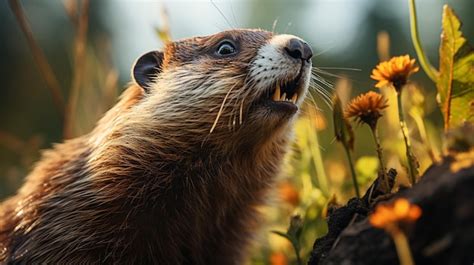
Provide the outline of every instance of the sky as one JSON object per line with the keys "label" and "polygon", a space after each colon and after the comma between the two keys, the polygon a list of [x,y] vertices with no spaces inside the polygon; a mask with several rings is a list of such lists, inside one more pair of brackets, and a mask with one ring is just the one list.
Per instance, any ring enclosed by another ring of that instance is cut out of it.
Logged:
{"label": "sky", "polygon": [[[408,12],[408,1],[400,0],[337,0],[275,1],[268,0],[260,1],[240,0],[214,1],[204,0],[186,1],[182,0],[166,1],[137,0],[136,1],[106,1],[103,18],[110,29],[114,45],[114,54],[121,71],[125,71],[139,54],[162,47],[162,43],[157,39],[153,28],[164,24],[160,11],[163,7],[168,11],[170,28],[173,38],[184,38],[200,35],[207,35],[231,28],[260,28],[298,35],[308,41],[316,52],[337,57],[342,54],[350,57],[361,51],[353,49],[368,40],[364,39],[374,28],[367,25],[375,16],[391,27],[399,29],[404,42],[410,39]],[[429,54],[436,54],[439,40],[442,7],[447,1],[462,15],[468,16],[466,8],[468,1],[417,0],[420,30],[425,48]]]}

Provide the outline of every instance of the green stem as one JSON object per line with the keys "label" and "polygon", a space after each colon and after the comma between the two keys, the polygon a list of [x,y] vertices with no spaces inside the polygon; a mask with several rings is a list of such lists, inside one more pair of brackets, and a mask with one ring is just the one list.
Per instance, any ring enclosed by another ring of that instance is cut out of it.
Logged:
{"label": "green stem", "polygon": [[420,135],[426,150],[432,162],[433,163],[437,163],[438,161],[437,155],[435,155],[435,151],[432,145],[431,145],[429,136],[426,130],[426,128],[422,115],[418,113],[415,111],[410,111],[409,113],[412,118],[414,121],[418,129],[418,131]]}
{"label": "green stem", "polygon": [[327,180],[327,176],[325,172],[324,166],[320,149],[319,148],[319,142],[317,130],[313,130],[308,124],[307,130],[308,128],[309,142],[309,146],[311,151],[312,157],[313,162],[315,167],[319,187],[325,196],[329,196],[329,186]]}
{"label": "green stem", "polygon": [[425,72],[432,81],[436,82],[438,74],[434,67],[430,63],[422,47],[419,35],[417,23],[417,18],[416,11],[415,0],[409,0],[410,8],[410,28],[412,41],[418,57],[421,66]]}
{"label": "green stem", "polygon": [[398,91],[397,94],[397,98],[398,110],[400,125],[405,144],[406,148],[406,157],[407,155],[409,174],[411,183],[413,186],[416,182],[416,179],[418,174],[417,170],[416,161],[411,149],[411,146],[408,134],[408,130],[404,119],[401,98],[401,88],[399,93]]}
{"label": "green stem", "polygon": [[358,184],[354,167],[350,151],[348,146],[344,143],[343,142],[343,146],[346,153],[351,173],[352,179],[356,194],[357,197],[360,198],[360,193]]}
{"label": "green stem", "polygon": [[377,154],[380,162],[380,169],[382,172],[383,180],[386,188],[385,192],[388,193],[390,192],[390,187],[388,178],[386,173],[387,173],[383,157],[382,147],[381,146],[379,137],[376,125],[372,126],[369,126],[371,130],[374,140],[376,147]]}
{"label": "green stem", "polygon": [[302,260],[300,254],[300,250],[298,245],[293,242],[292,243],[296,256],[297,262],[298,265],[303,265]]}

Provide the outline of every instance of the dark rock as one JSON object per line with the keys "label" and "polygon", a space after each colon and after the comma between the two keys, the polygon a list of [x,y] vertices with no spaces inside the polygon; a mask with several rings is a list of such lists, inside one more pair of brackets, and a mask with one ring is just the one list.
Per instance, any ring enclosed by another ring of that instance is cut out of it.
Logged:
{"label": "dark rock", "polygon": [[[419,182],[412,188],[400,190],[390,200],[403,196],[421,207],[423,211],[421,218],[407,232],[416,265],[442,265],[473,264],[474,260],[474,167],[467,168],[454,173],[449,170],[451,159],[447,158],[441,165],[436,165],[429,168]],[[365,203],[352,198],[348,205],[334,211],[328,219],[328,235],[316,240],[309,264],[314,265],[359,265],[399,264],[394,244],[390,236],[382,230],[374,228],[368,223],[367,212],[372,211],[371,207],[363,207]]]}

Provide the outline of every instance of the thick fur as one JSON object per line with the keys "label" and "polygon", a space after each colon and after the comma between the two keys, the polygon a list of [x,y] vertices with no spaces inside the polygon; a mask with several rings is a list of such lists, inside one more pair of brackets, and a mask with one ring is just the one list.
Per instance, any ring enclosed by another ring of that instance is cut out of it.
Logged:
{"label": "thick fur", "polygon": [[[0,206],[0,263],[69,263],[87,264],[108,263],[141,264],[242,264],[246,250],[258,223],[257,207],[262,204],[277,175],[291,135],[291,125],[295,113],[279,111],[258,102],[268,93],[269,80],[282,80],[296,76],[298,69],[305,71],[302,95],[306,92],[309,76],[309,67],[301,68],[299,62],[279,56],[267,61],[271,48],[278,50],[272,33],[256,30],[233,30],[206,37],[198,37],[168,44],[165,48],[162,69],[147,92],[137,85],[132,85],[125,91],[120,100],[100,121],[91,133],[55,146],[52,150],[46,151],[18,193]],[[216,58],[213,54],[214,48],[222,38],[232,38],[237,44],[239,53],[236,57]]]}

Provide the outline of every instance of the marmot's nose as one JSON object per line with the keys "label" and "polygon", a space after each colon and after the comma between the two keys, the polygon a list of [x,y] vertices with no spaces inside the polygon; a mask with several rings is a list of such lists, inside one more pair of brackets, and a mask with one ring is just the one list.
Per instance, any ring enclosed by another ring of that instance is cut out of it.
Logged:
{"label": "marmot's nose", "polygon": [[288,42],[285,48],[285,50],[290,57],[297,59],[302,59],[306,61],[310,61],[309,60],[313,55],[311,47],[305,42],[301,40],[296,38],[291,38]]}

